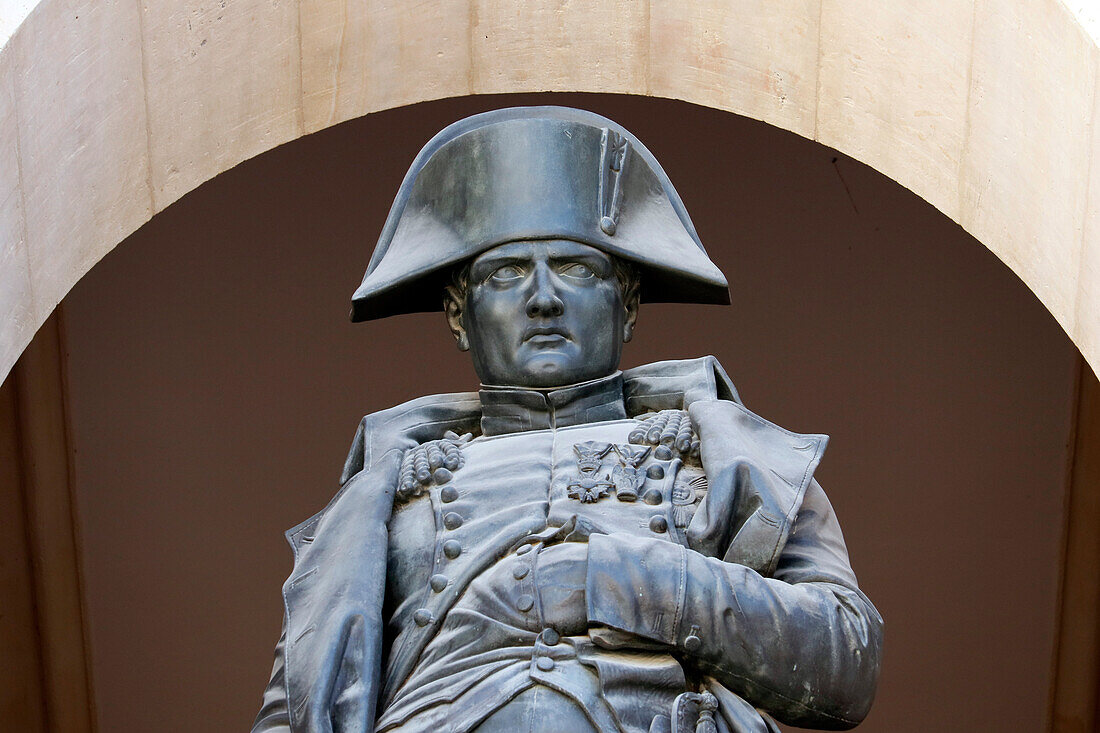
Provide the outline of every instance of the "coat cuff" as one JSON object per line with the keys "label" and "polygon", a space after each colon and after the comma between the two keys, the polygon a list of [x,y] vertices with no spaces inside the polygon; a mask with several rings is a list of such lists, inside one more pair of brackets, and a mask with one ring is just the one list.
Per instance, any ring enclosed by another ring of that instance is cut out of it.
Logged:
{"label": "coat cuff", "polygon": [[680,640],[686,590],[686,549],[671,542],[615,534],[611,535],[592,535],[589,539],[588,564],[586,583],[586,599],[588,622],[594,625],[602,625],[676,647]]}

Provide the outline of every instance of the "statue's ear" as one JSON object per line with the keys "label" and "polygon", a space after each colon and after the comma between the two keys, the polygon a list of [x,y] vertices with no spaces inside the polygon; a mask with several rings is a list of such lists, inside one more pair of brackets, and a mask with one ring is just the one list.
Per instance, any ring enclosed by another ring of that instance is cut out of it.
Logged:
{"label": "statue's ear", "polygon": [[464,294],[456,286],[449,285],[444,288],[443,307],[448,326],[455,338],[457,347],[461,351],[469,351],[469,341],[464,324]]}
{"label": "statue's ear", "polygon": [[640,289],[636,282],[624,293],[623,302],[625,313],[623,328],[623,342],[626,343],[632,340],[640,305]]}

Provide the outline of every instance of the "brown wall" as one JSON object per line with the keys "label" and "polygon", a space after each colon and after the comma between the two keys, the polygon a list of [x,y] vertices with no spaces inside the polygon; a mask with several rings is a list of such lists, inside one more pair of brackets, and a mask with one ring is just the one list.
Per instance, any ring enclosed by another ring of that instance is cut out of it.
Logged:
{"label": "brown wall", "polygon": [[1053,643],[1075,356],[1071,343],[1027,289],[988,251],[924,202],[876,172],[809,141],[750,120],[671,101],[611,96],[545,95],[448,100],[380,113],[302,139],[224,173],[152,220],[85,277],[66,299],[72,438],[100,731],[247,730],[266,680],[281,615],[280,585],[291,565],[281,532],[323,507],[331,493],[359,416],[423,393],[472,388],[476,379],[436,314],[354,326],[346,320],[348,306],[396,188],[419,146],[446,123],[475,111],[515,103],[563,102],[591,108],[621,121],[651,148],[679,188],[704,242],[733,285],[733,307],[647,306],[626,363],[714,353],[737,382],[749,408],[791,429],[831,433],[832,442],[818,475],[837,508],[861,584],[887,619],[886,658],[879,699],[863,731],[1041,731],[1045,719]]}

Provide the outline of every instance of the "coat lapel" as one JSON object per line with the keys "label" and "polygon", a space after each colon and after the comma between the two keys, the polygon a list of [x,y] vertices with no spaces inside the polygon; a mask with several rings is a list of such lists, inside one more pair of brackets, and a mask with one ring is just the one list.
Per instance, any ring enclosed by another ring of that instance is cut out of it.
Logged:
{"label": "coat lapel", "polygon": [[687,530],[690,546],[700,552],[749,567],[764,575],[771,575],[814,472],[829,440],[826,435],[793,433],[763,419],[736,403],[716,400],[695,402],[688,409],[700,439],[702,463],[709,482],[709,491]]}
{"label": "coat lapel", "polygon": [[389,520],[403,451],[450,430],[467,431],[481,415],[476,394],[454,394],[422,398],[363,418],[345,468],[346,480],[338,494],[322,512],[286,533],[295,555],[295,567],[283,588],[287,639],[284,655],[291,726],[294,731],[371,731],[381,676],[380,668]]}

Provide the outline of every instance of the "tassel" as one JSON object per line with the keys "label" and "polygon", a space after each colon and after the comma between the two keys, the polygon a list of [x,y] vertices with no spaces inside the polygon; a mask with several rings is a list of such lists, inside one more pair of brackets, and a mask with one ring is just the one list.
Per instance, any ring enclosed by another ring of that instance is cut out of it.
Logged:
{"label": "tassel", "polygon": [[716,697],[709,692],[703,692],[700,696],[698,704],[699,712],[699,717],[696,726],[696,733],[717,733],[717,728],[715,720],[715,714],[717,710],[718,704]]}

